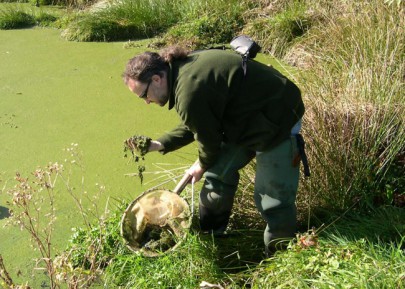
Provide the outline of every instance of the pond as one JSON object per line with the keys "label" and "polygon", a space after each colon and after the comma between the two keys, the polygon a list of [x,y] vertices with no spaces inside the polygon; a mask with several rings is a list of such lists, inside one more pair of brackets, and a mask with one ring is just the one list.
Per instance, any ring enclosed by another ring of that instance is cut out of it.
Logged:
{"label": "pond", "polygon": [[[121,76],[127,60],[139,52],[146,50],[147,41],[140,41],[137,49],[124,49],[124,42],[106,43],[85,43],[69,42],[61,39],[59,30],[35,28],[9,31],[0,30],[0,137],[1,141],[0,162],[0,203],[2,214],[0,221],[0,251],[13,274],[21,270],[22,280],[31,280],[33,253],[29,245],[27,234],[14,227],[4,227],[8,210],[7,202],[9,198],[5,193],[5,189],[14,186],[14,176],[17,171],[24,177],[32,177],[31,173],[39,166],[44,167],[50,162],[59,162],[67,168],[70,164],[64,161],[71,158],[66,149],[75,144],[80,152],[82,168],[77,165],[72,174],[72,184],[79,195],[86,190],[90,198],[104,186],[104,192],[98,202],[99,209],[103,211],[107,199],[131,199],[157,182],[152,182],[156,175],[145,174],[144,186],[140,184],[139,178],[126,176],[137,171],[137,165],[124,157],[123,141],[135,134],[143,134],[155,138],[173,127],[179,120],[174,111],[152,105],[146,105],[128,90],[122,82]],[[54,237],[56,248],[63,249],[66,245],[66,239],[72,234],[71,227],[81,225],[80,217],[69,194],[60,187],[57,197],[57,219]],[[191,163],[196,159],[195,148],[191,146],[175,154],[161,155],[156,153],[148,155],[145,161],[146,171],[153,172],[180,167]],[[167,184],[168,188],[174,187],[174,182]]]}

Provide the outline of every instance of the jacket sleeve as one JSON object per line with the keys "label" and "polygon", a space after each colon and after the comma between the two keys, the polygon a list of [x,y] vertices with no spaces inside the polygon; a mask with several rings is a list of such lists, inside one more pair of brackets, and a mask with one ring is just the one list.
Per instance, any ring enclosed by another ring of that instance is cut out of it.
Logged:
{"label": "jacket sleeve", "polygon": [[172,130],[164,135],[157,139],[159,142],[163,144],[164,148],[164,149],[160,151],[161,153],[165,154],[169,152],[174,151],[181,148],[182,147],[187,145],[194,141],[194,135],[184,124],[180,124]]}
{"label": "jacket sleeve", "polygon": [[185,125],[195,134],[195,139],[198,143],[199,155],[199,160],[201,167],[206,169],[213,165],[216,161],[220,152],[220,148],[223,140],[223,131],[221,125],[223,106],[216,96],[215,92],[206,86],[196,85],[184,91],[188,94],[179,96],[179,102],[178,112]]}

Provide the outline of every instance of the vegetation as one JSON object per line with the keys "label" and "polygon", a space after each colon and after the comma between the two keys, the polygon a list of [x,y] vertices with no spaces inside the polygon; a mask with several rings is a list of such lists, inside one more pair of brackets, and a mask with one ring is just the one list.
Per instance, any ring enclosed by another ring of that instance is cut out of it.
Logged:
{"label": "vegetation", "polygon": [[[247,33],[260,43],[264,51],[299,69],[288,75],[299,84],[303,92],[307,109],[303,130],[312,173],[311,179],[302,180],[298,198],[301,232],[285,252],[277,252],[272,258],[262,261],[261,232],[263,225],[251,201],[255,162],[251,163],[242,173],[241,184],[230,226],[234,234],[225,239],[218,239],[191,231],[185,243],[177,250],[160,258],[148,259],[129,252],[122,244],[118,231],[120,213],[126,204],[119,203],[110,214],[99,218],[97,222],[77,229],[66,251],[53,261],[58,263],[59,272],[55,272],[51,254],[44,250],[43,257],[51,282],[57,288],[62,280],[67,283],[88,288],[95,282],[127,288],[196,288],[202,280],[227,288],[338,288],[342,287],[363,288],[402,288],[405,282],[404,248],[405,234],[404,220],[405,188],[405,109],[404,105],[405,41],[404,1],[317,1],[313,0],[257,1],[216,0],[208,1],[136,1],[124,0],[100,10],[88,9],[61,18],[55,24],[64,31],[62,35],[68,40],[91,41],[105,41],[154,37],[154,45],[158,46],[179,43],[196,49],[226,43],[236,34]],[[1,29],[15,28],[3,19],[18,19],[16,11],[3,11],[0,15]],[[4,268],[0,276],[5,284],[10,284],[5,266],[0,264]],[[25,185],[16,191],[28,190]],[[27,214],[17,215],[26,218],[31,216]]]}
{"label": "vegetation", "polygon": [[[144,155],[148,152],[152,139],[149,137],[141,135],[135,135],[124,141],[124,157],[127,157],[127,151],[131,151],[132,159],[137,163],[145,160]],[[142,184],[143,181],[143,173],[145,170],[145,166],[140,164],[138,164],[138,175]]]}
{"label": "vegetation", "polygon": [[59,16],[60,12],[56,11],[49,12],[48,10],[38,9],[40,10],[30,10],[23,7],[25,6],[16,6],[8,5],[1,9],[0,10],[0,29],[6,30],[28,28],[32,27],[36,25],[42,27],[48,27],[53,25],[57,20]]}
{"label": "vegetation", "polygon": [[14,29],[30,27],[34,25],[35,23],[34,17],[31,15],[19,10],[10,9],[8,10],[4,10],[0,11],[0,28],[3,29]]}
{"label": "vegetation", "polygon": [[[13,196],[13,209],[10,221],[28,231],[42,256],[37,262],[38,267],[43,264],[49,278],[50,288],[62,288],[65,283],[70,288],[91,288],[95,285],[107,288],[197,288],[199,284],[213,284],[219,288],[262,288],[268,286],[285,288],[331,288],[345,286],[356,288],[401,288],[404,284],[404,248],[405,236],[399,232],[404,232],[405,228],[403,221],[405,214],[404,209],[392,207],[382,207],[374,209],[372,213],[357,213],[351,212],[345,215],[330,215],[322,220],[329,225],[298,234],[286,251],[278,252],[272,257],[262,261],[262,236],[260,218],[254,217],[248,209],[237,212],[242,220],[249,219],[253,222],[247,231],[244,222],[239,223],[237,218],[231,220],[232,233],[224,238],[216,238],[210,235],[202,235],[192,227],[186,238],[175,250],[156,258],[148,258],[133,252],[124,246],[118,229],[123,210],[127,206],[127,201],[116,201],[110,206],[112,210],[103,214],[93,212],[95,222],[86,221],[91,212],[84,209],[81,201],[76,197],[81,193],[76,191],[67,183],[71,169],[55,162],[42,169],[36,170],[32,181],[17,175],[15,187],[7,192]],[[56,191],[65,190],[74,197],[85,222],[81,228],[76,228],[67,248],[62,252],[52,252],[52,227],[56,214],[53,200]],[[8,271],[0,256],[0,283],[5,288],[16,288]],[[237,202],[247,197],[247,193],[240,193]],[[191,196],[189,190],[185,196],[189,201]],[[48,219],[43,218],[44,209],[47,213]],[[70,161],[65,164],[78,164]],[[30,288],[26,285],[18,288]]]}
{"label": "vegetation", "polygon": [[[337,19],[331,19],[325,23],[326,29],[294,46],[289,54],[289,59],[299,60],[303,46],[311,56],[309,69],[304,71],[297,78],[307,96],[306,100],[308,109],[304,131],[307,139],[313,174],[316,181],[304,182],[305,190],[312,199],[312,205],[329,207],[331,209],[346,209],[352,206],[372,206],[384,204],[393,204],[396,197],[404,196],[405,188],[404,168],[405,164],[404,82],[403,77],[405,70],[405,45],[404,30],[400,27],[404,25],[403,8],[389,7],[378,1],[370,3],[359,3],[351,7],[346,7],[348,13]],[[349,16],[357,10],[360,17]]]}

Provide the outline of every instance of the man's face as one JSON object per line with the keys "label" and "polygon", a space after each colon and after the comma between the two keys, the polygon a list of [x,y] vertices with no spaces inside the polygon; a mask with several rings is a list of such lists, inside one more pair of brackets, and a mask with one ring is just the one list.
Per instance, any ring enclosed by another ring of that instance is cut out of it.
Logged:
{"label": "man's face", "polygon": [[140,98],[144,99],[147,104],[154,103],[160,106],[164,106],[167,102],[169,97],[168,92],[168,88],[166,74],[162,77],[158,75],[153,75],[149,83],[144,83],[137,80],[131,79],[128,80],[127,85],[130,91],[136,94]]}

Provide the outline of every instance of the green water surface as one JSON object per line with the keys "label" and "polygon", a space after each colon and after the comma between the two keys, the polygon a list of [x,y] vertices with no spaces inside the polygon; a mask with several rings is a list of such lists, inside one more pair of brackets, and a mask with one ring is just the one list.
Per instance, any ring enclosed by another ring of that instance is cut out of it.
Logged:
{"label": "green water surface", "polygon": [[[125,174],[137,172],[137,165],[124,158],[123,141],[134,134],[143,134],[155,138],[175,126],[179,120],[175,112],[153,105],[147,105],[130,93],[123,83],[120,76],[128,59],[146,48],[147,41],[140,42],[138,49],[123,49],[123,42],[109,43],[85,43],[69,42],[61,39],[59,30],[37,28],[24,30],[0,31],[0,190],[0,251],[13,276],[21,269],[21,280],[31,280],[32,276],[33,259],[37,254],[30,248],[27,234],[14,227],[6,227],[9,196],[4,192],[15,184],[13,178],[17,170],[23,176],[28,176],[39,166],[43,167],[50,162],[58,162],[70,166],[63,161],[70,156],[64,149],[70,147],[72,143],[77,144],[82,156],[83,171],[77,167],[73,172],[72,185],[79,196],[85,190],[90,198],[98,192],[100,186],[105,186],[104,192],[97,202],[102,212],[108,199],[131,199],[154,184],[155,175],[145,175],[145,185],[141,185],[138,177],[129,177]],[[55,226],[54,241],[55,248],[62,249],[66,246],[66,240],[72,234],[71,227],[81,226],[81,217],[70,196],[60,185],[57,190],[57,221]],[[182,152],[163,156],[158,153],[147,155],[145,163],[147,171],[160,171],[155,166],[164,163],[173,168],[183,165],[191,164],[196,157],[195,148],[191,146]],[[168,188],[175,186],[169,182]]]}

